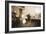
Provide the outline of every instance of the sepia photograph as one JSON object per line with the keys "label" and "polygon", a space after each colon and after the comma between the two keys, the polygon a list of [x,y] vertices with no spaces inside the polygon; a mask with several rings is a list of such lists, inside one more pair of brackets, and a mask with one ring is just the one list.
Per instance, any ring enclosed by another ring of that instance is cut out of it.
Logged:
{"label": "sepia photograph", "polygon": [[6,23],[7,21],[6,26],[6,32],[21,32],[19,31],[24,32],[25,32],[28,31],[26,32],[31,31],[43,31],[44,29],[44,13],[43,15],[44,11],[43,13],[44,9],[43,10],[44,6],[44,3],[40,3],[30,2],[26,3],[28,2],[12,2],[14,1],[10,2],[11,1],[7,2],[6,3],[6,8],[7,6],[6,11],[7,11],[6,14],[6,19],[7,17]]}
{"label": "sepia photograph", "polygon": [[15,3],[17,4],[10,3],[9,6],[9,20],[10,20],[9,24],[11,28],[16,28],[18,30],[17,28],[29,28],[34,29],[32,28],[36,29],[41,27],[42,29],[43,23],[43,10],[42,12],[43,6],[42,5],[38,5],[30,4],[21,4],[17,3],[19,4]]}
{"label": "sepia photograph", "polygon": [[11,9],[12,13],[12,28],[21,27],[41,27],[41,7],[40,6],[36,7],[38,6],[11,6],[12,11]]}

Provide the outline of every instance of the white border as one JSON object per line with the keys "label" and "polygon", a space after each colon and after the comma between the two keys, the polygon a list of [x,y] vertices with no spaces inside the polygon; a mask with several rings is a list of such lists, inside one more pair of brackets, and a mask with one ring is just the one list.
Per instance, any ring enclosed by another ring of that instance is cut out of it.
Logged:
{"label": "white border", "polygon": [[[43,29],[43,5],[39,5],[29,4],[14,4],[16,3],[12,4],[14,3],[9,3],[9,31],[16,31],[27,30],[32,30]],[[41,27],[28,27],[16,28],[12,28],[11,24],[12,25],[11,19],[12,21],[11,16],[11,6],[41,6],[41,17],[42,15],[41,20]]]}

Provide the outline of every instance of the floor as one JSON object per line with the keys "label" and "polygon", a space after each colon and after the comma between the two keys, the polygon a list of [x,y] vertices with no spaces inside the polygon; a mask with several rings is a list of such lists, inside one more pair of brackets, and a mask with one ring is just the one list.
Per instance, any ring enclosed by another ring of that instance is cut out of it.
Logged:
{"label": "floor", "polygon": [[16,22],[12,24],[12,28],[23,27],[40,27],[41,22],[39,21],[41,20],[33,19],[30,21],[28,21],[24,24],[22,24],[22,23],[18,21],[19,23]]}

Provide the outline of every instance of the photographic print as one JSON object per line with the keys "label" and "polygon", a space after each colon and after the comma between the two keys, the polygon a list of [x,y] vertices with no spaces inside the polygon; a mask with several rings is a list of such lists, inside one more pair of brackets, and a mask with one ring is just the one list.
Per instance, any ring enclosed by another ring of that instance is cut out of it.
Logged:
{"label": "photographic print", "polygon": [[10,2],[7,1],[6,5],[7,3],[7,11],[6,9],[7,13],[6,11],[8,17],[7,18],[7,23],[5,24],[9,24],[5,26],[8,27],[6,29],[6,33],[7,31],[10,32],[17,32],[17,31],[21,32],[19,31],[23,32],[23,31],[25,32],[28,31],[26,32],[31,31],[38,31],[42,30],[40,31],[44,30],[44,21],[42,20],[44,20],[43,16],[44,16],[43,12],[44,14],[43,10],[44,12],[43,7],[44,9],[44,3],[39,3],[27,2],[29,3],[25,2],[18,2],[10,1],[12,2],[8,1]]}
{"label": "photographic print", "polygon": [[12,28],[19,27],[40,27],[41,25],[41,7],[39,6],[11,6],[12,18],[11,16],[12,22]]}

